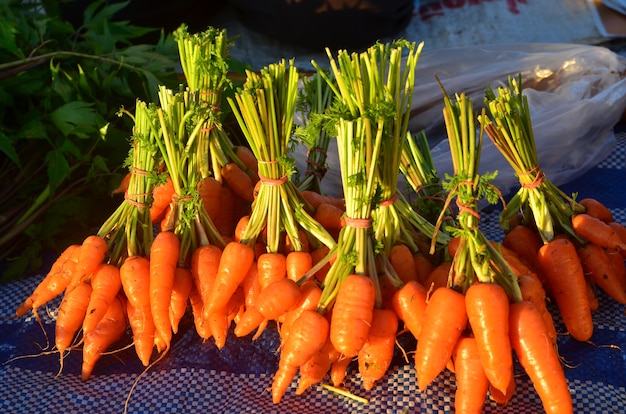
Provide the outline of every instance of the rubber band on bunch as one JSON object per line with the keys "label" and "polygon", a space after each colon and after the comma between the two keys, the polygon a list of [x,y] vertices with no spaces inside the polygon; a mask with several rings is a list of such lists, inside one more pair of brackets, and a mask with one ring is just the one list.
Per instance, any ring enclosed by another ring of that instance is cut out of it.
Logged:
{"label": "rubber band on bunch", "polygon": [[351,218],[346,216],[344,219],[346,226],[351,226],[349,227],[360,229],[364,229],[371,228],[372,226],[372,219],[370,218],[365,219],[355,218]]}
{"label": "rubber band on bunch", "polygon": [[470,214],[476,218],[478,220],[480,220],[480,215],[474,208],[468,207],[468,205],[461,202],[459,198],[457,196],[456,200],[456,204],[459,210],[459,212],[465,212]]}
{"label": "rubber band on bunch", "polygon": [[150,174],[150,172],[133,166],[131,166],[130,169],[131,174],[142,176],[146,176]]}
{"label": "rubber band on bunch", "polygon": [[392,197],[379,203],[380,206],[383,207],[387,207],[393,205],[398,198],[397,194],[394,194]]}
{"label": "rubber band on bunch", "polygon": [[260,174],[258,174],[260,180],[262,185],[275,186],[281,185],[285,183],[288,179],[287,175],[285,175],[277,179],[266,177]]}
{"label": "rubber band on bunch", "polygon": [[539,165],[536,166],[528,171],[518,174],[518,177],[525,176],[530,176],[535,174],[533,180],[529,183],[521,183],[521,187],[528,189],[532,189],[537,187],[542,184],[545,180],[545,173],[541,170]]}
{"label": "rubber band on bunch", "polygon": [[127,192],[124,193],[124,200],[136,207],[141,208],[149,207],[151,205],[147,203],[143,203],[136,200],[135,197],[145,197],[150,196],[153,194],[151,193],[144,193],[130,194]]}

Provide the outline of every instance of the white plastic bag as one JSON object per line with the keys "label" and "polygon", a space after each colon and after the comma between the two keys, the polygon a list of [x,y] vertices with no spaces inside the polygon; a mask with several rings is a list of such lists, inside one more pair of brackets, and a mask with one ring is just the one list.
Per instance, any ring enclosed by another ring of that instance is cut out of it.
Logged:
{"label": "white plastic bag", "polygon": [[[615,146],[613,129],[626,109],[626,59],[603,47],[566,44],[512,44],[440,49],[423,52],[417,65],[410,129],[415,133],[424,130],[430,142],[436,167],[441,178],[453,171],[442,115],[443,103],[442,92],[435,78],[436,74],[449,94],[463,93],[472,98],[476,111],[482,109],[485,90],[488,84],[493,88],[507,84],[508,77],[522,74],[524,93],[528,97],[539,161],[548,178],[556,184],[560,185],[580,176],[605,158]],[[508,163],[485,134],[481,159],[481,172],[498,170],[498,176],[494,182],[504,194],[520,185]],[[323,190],[330,194],[340,195],[341,184],[336,147],[332,139],[328,154],[329,170],[323,181]],[[305,152],[300,148],[296,154],[298,166],[304,166]],[[405,188],[401,182],[398,188]]]}

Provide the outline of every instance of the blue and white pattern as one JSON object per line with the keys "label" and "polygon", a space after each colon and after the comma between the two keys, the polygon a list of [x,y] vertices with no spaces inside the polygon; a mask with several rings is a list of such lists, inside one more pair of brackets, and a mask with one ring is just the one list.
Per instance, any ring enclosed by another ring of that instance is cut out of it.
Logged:
{"label": "blue and white pattern", "polygon": [[[446,370],[423,393],[418,390],[412,362],[405,362],[400,350],[387,376],[370,392],[364,391],[354,364],[349,369],[345,386],[350,392],[370,400],[366,405],[332,393],[318,386],[311,389],[302,396],[295,396],[295,381],[279,405],[273,405],[269,390],[277,362],[276,350],[280,342],[272,326],[254,343],[248,338],[238,339],[231,335],[224,349],[218,351],[211,339],[204,344],[195,332],[189,316],[182,320],[180,333],[175,336],[171,352],[145,374],[132,348],[102,356],[88,382],[80,379],[81,355],[79,349],[66,357],[60,375],[58,354],[44,354],[48,346],[45,333],[50,340],[54,337],[54,310],[58,305],[58,300],[39,312],[44,330],[32,315],[20,319],[0,318],[0,412],[9,414],[26,413],[121,413],[135,381],[136,386],[128,401],[128,413],[304,413],[453,413],[455,385],[454,376]],[[565,335],[559,335],[559,347],[577,413],[626,413],[626,309],[600,293],[601,307],[594,315],[595,331],[590,343],[580,343]],[[617,146],[610,156],[582,177],[561,187],[568,193],[577,191],[580,197],[597,197],[611,208],[617,221],[626,222],[626,130],[616,132]],[[485,402],[484,413],[534,414],[543,412],[541,402],[518,363],[515,395],[506,407],[498,407],[490,401]],[[40,280],[40,276],[0,287],[0,315],[10,315]],[[485,233],[496,240],[501,239],[497,225],[498,210],[482,213],[481,220]],[[416,343],[404,334],[399,341],[411,359]],[[559,331],[565,330],[555,308],[551,308]],[[121,349],[131,341],[128,335],[116,345]]]}

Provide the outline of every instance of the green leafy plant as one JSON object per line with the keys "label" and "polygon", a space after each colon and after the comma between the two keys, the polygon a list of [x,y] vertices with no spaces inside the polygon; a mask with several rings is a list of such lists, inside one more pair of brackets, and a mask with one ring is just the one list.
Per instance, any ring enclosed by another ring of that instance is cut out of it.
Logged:
{"label": "green leafy plant", "polygon": [[19,0],[0,0],[0,184],[0,280],[4,282],[25,276],[39,269],[44,251],[51,250],[57,252],[71,242],[79,242],[89,230],[99,226],[121,201],[109,195],[127,171],[121,169],[128,154],[131,127],[128,120],[115,115],[121,107],[132,109],[137,99],[156,102],[159,85],[175,86],[181,81],[175,70],[178,63],[178,52],[173,38],[162,33],[156,44],[141,44],[135,41],[155,29],[134,26],[128,22],[116,21],[115,14],[128,3],[107,4],[96,0],[85,8],[82,26],[76,28],[61,17],[58,1],[26,2]]}

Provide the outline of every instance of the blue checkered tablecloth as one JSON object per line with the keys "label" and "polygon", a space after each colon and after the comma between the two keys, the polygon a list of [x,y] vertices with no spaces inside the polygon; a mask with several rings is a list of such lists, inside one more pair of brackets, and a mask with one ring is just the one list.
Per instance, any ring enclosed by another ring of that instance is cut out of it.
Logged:
{"label": "blue checkered tablecloth", "polygon": [[[168,356],[143,375],[141,366],[132,348],[102,356],[89,380],[83,383],[80,378],[81,353],[77,350],[65,358],[63,371],[59,374],[58,354],[48,352],[51,347],[33,315],[18,319],[0,318],[0,413],[59,413],[70,414],[123,412],[132,385],[138,381],[128,403],[128,413],[424,413],[454,412],[455,376],[445,371],[423,393],[418,390],[414,369],[398,351],[388,375],[370,392],[364,391],[355,365],[349,368],[345,386],[352,392],[370,401],[365,404],[331,393],[316,385],[303,396],[296,396],[292,387],[279,405],[273,405],[269,388],[277,366],[279,341],[275,329],[270,328],[255,342],[230,336],[224,349],[218,350],[211,339],[203,343],[196,333],[189,315],[184,318]],[[565,335],[559,336],[559,346],[576,413],[626,413],[626,309],[600,293],[601,307],[594,315],[595,332],[589,343],[578,342]],[[626,222],[626,127],[616,132],[616,146],[611,155],[579,179],[561,186],[567,193],[578,192],[579,197],[597,197],[610,207],[617,221]],[[543,412],[541,403],[528,378],[517,364],[517,391],[507,407],[499,407],[487,400],[484,413],[534,414]],[[20,302],[30,294],[42,277],[38,276],[0,287],[0,315],[12,315]],[[487,235],[497,240],[502,237],[497,227],[498,209],[482,213],[481,222]],[[54,338],[54,318],[59,299],[39,311],[48,338]],[[414,350],[415,344],[408,333],[399,337],[399,343],[408,351]],[[121,348],[130,343],[130,336],[126,336],[116,346]],[[557,329],[565,331],[554,307]]]}

